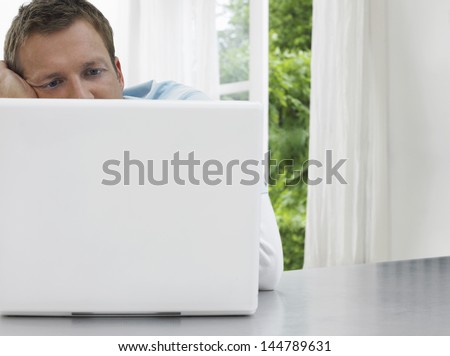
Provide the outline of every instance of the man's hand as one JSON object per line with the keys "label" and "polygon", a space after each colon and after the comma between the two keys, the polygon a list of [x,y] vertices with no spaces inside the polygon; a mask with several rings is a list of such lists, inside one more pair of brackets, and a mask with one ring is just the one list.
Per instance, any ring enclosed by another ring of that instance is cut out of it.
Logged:
{"label": "man's hand", "polygon": [[33,88],[23,79],[19,75],[7,68],[5,61],[0,61],[0,98],[37,98],[37,95]]}

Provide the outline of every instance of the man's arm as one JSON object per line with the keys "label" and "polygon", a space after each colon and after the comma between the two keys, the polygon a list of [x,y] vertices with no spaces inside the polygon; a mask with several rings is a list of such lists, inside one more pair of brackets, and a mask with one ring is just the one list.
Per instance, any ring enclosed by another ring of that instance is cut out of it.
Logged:
{"label": "man's arm", "polygon": [[261,198],[261,207],[260,240],[259,285],[259,290],[274,290],[279,281],[283,270],[283,253],[280,234],[278,228],[274,212],[268,193],[264,193]]}
{"label": "man's arm", "polygon": [[4,61],[0,61],[0,98],[37,98],[36,92],[33,89],[28,83],[17,74],[9,69]]}

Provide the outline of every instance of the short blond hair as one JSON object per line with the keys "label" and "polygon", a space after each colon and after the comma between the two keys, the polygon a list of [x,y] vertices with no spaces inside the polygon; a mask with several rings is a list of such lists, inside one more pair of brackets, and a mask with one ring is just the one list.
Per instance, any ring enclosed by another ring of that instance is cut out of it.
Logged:
{"label": "short blond hair", "polygon": [[33,0],[29,4],[21,6],[17,15],[14,19],[6,36],[4,46],[4,59],[9,69],[23,76],[23,68],[21,67],[18,55],[20,49],[28,37],[35,33],[47,35],[60,31],[72,25],[75,21],[80,19],[85,20],[92,25],[101,36],[115,69],[115,50],[113,36],[113,31],[108,20],[105,17],[94,5],[85,0]]}

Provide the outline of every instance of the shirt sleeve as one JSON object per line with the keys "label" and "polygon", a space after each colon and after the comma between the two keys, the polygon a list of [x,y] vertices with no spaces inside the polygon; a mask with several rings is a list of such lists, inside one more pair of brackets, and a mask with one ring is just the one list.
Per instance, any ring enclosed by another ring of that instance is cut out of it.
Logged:
{"label": "shirt sleeve", "polygon": [[205,94],[198,90],[182,84],[172,81],[164,81],[162,82],[150,81],[145,83],[125,89],[123,93],[124,98],[129,99],[165,100],[212,100]]}
{"label": "shirt sleeve", "polygon": [[260,235],[260,251],[259,274],[259,290],[274,290],[280,279],[283,271],[283,255],[281,239],[273,208],[268,194],[266,191],[261,198],[261,212]]}

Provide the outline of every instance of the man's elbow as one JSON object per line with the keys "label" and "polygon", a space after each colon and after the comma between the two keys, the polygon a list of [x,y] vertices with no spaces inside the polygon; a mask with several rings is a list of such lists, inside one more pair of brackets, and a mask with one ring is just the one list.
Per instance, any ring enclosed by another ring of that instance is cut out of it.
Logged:
{"label": "man's elbow", "polygon": [[259,284],[259,290],[274,290],[278,283],[281,277],[283,270],[283,256],[280,245],[280,251],[276,251],[273,247],[265,244],[263,240],[260,244]]}

